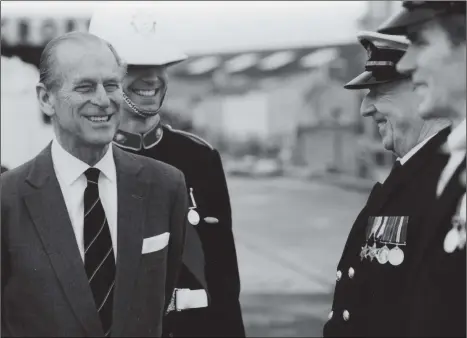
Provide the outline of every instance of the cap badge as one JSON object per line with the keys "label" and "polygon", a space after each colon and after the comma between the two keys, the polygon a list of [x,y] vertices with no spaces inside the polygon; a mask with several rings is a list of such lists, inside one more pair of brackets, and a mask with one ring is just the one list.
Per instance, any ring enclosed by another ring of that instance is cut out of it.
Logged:
{"label": "cap badge", "polygon": [[368,59],[371,59],[372,55],[372,50],[371,46],[367,46],[366,48],[367,52],[367,55]]}
{"label": "cap badge", "polygon": [[146,13],[141,12],[134,15],[131,23],[134,28],[138,33],[145,34],[151,34],[155,33],[155,31],[156,21],[154,17],[147,13]]}

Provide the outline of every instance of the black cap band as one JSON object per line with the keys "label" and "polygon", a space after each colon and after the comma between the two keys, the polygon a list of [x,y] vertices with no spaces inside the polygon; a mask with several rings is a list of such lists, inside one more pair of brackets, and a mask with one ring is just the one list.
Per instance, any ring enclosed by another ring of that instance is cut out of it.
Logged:
{"label": "black cap band", "polygon": [[465,15],[466,11],[466,1],[403,1],[403,7],[410,11],[418,9],[429,9],[433,10],[437,12],[443,12],[453,14],[457,13]]}

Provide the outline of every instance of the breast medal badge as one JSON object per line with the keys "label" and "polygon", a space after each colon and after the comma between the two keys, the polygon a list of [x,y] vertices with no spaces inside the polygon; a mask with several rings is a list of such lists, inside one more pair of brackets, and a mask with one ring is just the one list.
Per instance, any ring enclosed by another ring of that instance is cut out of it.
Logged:
{"label": "breast medal badge", "polygon": [[191,196],[192,207],[189,207],[189,211],[187,216],[189,223],[195,226],[199,224],[200,220],[200,217],[197,211],[195,210],[197,207],[193,194],[193,188],[190,188],[190,198]]}
{"label": "breast medal badge", "polygon": [[457,249],[461,250],[465,247],[466,241],[466,231],[465,222],[458,215],[454,215],[451,222],[452,226],[451,230],[446,234],[444,241],[444,249],[446,253],[453,253]]}
{"label": "breast medal badge", "polygon": [[[409,216],[375,216],[369,218],[369,229],[367,233],[367,243],[372,236],[374,241],[372,246],[365,245],[362,249],[360,257],[361,257],[362,261],[364,257],[369,257],[372,262],[375,257],[379,264],[383,265],[389,262],[391,265],[396,266],[400,265],[404,260],[404,253],[400,246],[406,245],[407,229]],[[388,244],[394,245],[396,246],[389,250]],[[377,243],[384,245],[379,248],[377,247]]]}
{"label": "breast medal badge", "polygon": [[453,253],[456,249],[461,250],[465,248],[466,242],[466,204],[466,194],[464,194],[460,200],[455,214],[451,220],[451,230],[446,234],[443,245],[446,253]]}
{"label": "breast medal badge", "polygon": [[366,240],[365,245],[361,248],[360,257],[362,262],[365,258],[369,257],[371,261],[372,261],[375,256],[376,245],[370,246],[368,245],[371,238],[375,239],[375,234],[377,231],[381,223],[381,217],[370,216],[368,220],[368,223],[366,233]]}
{"label": "breast medal badge", "polygon": [[407,234],[407,230],[409,218],[408,216],[394,216],[390,218],[390,225],[389,230],[386,236],[386,241],[387,243],[395,245],[388,253],[388,260],[390,264],[394,266],[398,266],[403,263],[405,257],[404,252],[400,247],[406,245]]}

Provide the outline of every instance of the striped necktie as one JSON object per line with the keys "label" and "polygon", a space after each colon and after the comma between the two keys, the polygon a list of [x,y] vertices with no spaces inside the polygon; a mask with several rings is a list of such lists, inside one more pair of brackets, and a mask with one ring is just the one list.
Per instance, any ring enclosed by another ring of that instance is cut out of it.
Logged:
{"label": "striped necktie", "polygon": [[106,337],[110,335],[112,321],[113,299],[113,292],[115,284],[115,258],[112,245],[112,241],[106,215],[99,197],[98,179],[100,174],[99,169],[93,168],[89,168],[85,173],[87,180],[87,186],[84,193],[84,242],[85,254],[84,263],[89,282]]}

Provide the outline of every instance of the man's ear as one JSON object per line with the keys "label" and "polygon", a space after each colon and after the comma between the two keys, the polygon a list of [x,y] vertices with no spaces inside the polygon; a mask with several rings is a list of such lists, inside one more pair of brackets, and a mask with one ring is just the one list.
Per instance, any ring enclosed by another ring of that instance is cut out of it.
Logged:
{"label": "man's ear", "polygon": [[38,83],[36,86],[36,92],[39,105],[41,111],[48,116],[51,117],[55,114],[54,103],[54,99],[53,94],[52,96],[49,90],[47,90],[47,89],[43,83]]}

